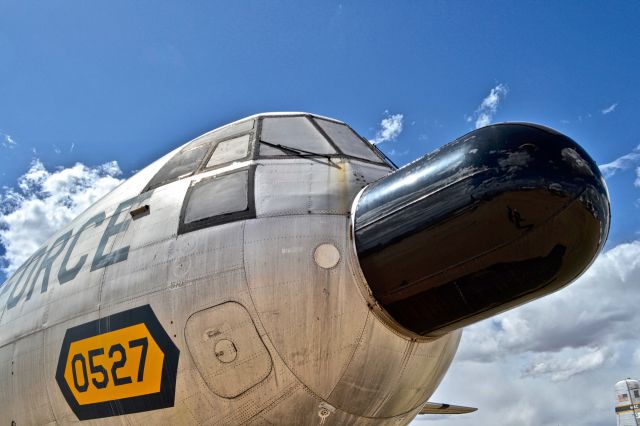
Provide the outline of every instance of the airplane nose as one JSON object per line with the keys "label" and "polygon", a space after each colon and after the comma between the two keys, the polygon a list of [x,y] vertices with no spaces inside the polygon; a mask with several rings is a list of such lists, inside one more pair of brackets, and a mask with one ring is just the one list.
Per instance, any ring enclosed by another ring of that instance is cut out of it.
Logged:
{"label": "airplane nose", "polygon": [[503,123],[478,129],[411,163],[365,188],[355,203],[353,219],[356,250],[362,271],[376,301],[398,324],[419,335],[438,336],[556,291],[576,279],[591,264],[605,243],[610,225],[610,208],[607,188],[597,165],[579,145],[565,135],[539,125],[523,123]]}

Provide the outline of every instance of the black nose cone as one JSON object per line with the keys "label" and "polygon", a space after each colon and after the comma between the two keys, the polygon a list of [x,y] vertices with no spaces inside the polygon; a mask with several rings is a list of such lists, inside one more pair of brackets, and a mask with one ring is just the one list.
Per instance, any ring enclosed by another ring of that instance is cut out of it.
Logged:
{"label": "black nose cone", "polygon": [[610,211],[608,192],[598,167],[583,149],[571,139],[553,130],[532,124],[511,123],[494,125],[476,130],[401,169],[366,188],[359,199],[355,210],[354,229],[357,252],[364,275],[377,301],[399,324],[417,334],[437,336],[555,291],[573,281],[590,265],[605,243],[609,229]]}

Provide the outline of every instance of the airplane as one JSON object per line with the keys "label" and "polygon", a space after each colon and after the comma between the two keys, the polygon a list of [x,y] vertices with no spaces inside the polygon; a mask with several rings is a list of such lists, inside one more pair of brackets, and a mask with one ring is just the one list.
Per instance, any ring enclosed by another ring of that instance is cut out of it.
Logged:
{"label": "airplane", "polygon": [[88,424],[243,424],[406,425],[419,414],[468,413],[476,408],[429,402],[451,364],[459,344],[463,327],[561,289],[585,271],[604,246],[610,226],[610,205],[606,185],[596,164],[576,142],[554,130],[530,123],[500,123],[477,129],[401,168],[342,121],[307,113],[264,113],[242,119],[196,137],[133,175],[57,232],[0,286],[0,423],[16,425]]}

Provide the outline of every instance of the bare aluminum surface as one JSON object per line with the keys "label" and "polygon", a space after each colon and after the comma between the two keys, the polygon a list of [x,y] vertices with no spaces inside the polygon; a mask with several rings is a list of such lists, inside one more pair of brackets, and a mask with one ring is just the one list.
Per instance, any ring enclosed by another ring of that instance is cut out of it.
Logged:
{"label": "bare aluminum surface", "polygon": [[[5,308],[10,291],[0,294],[0,424],[66,424],[78,421],[60,392],[54,377],[63,337],[68,328],[148,303],[180,351],[174,407],[87,421],[91,424],[390,424],[407,424],[419,412],[444,375],[458,344],[460,332],[454,332],[434,341],[416,339],[388,326],[372,308],[362,290],[366,286],[353,252],[350,230],[350,212],[353,199],[364,185],[388,174],[392,169],[349,159],[332,159],[333,165],[296,157],[250,161],[257,166],[255,188],[257,218],[218,225],[178,235],[178,220],[187,189],[191,183],[247,164],[230,165],[162,186],[120,213],[120,220],[130,221],[125,231],[109,238],[104,249],[107,254],[128,247],[128,259],[91,272],[91,262],[106,225],[122,201],[137,196],[171,156],[167,155],[132,177],[49,239],[47,245],[69,230],[77,232],[81,225],[102,211],[106,215],[101,225],[91,225],[81,234],[67,264],[74,265],[86,254],[87,259],[75,278],[61,285],[57,274],[64,256],[56,257],[46,293],[37,287],[29,301],[23,299],[12,309]],[[237,373],[236,384],[217,387],[204,365],[217,362],[215,347],[185,332],[192,316],[225,303],[235,303],[243,308],[225,313],[229,322],[246,323],[247,315],[254,326],[238,329],[239,337],[227,332],[227,338],[255,341],[254,353],[268,354],[271,364],[268,374],[264,363]],[[341,252],[337,265],[325,270],[313,260],[316,247],[329,242]],[[129,211],[149,204],[151,213],[132,221]]]}

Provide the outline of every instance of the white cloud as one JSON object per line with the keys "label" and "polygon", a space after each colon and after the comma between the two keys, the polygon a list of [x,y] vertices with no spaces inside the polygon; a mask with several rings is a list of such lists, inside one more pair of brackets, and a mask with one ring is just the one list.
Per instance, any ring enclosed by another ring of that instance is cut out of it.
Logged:
{"label": "white cloud", "polygon": [[636,167],[636,180],[635,178],[634,184],[636,187],[640,187],[640,167]]}
{"label": "white cloud", "polygon": [[385,110],[385,117],[381,121],[375,136],[370,142],[374,144],[379,144],[384,142],[396,140],[397,138],[403,130],[403,121],[404,117],[403,114],[393,114],[391,115]]}
{"label": "white cloud", "polygon": [[633,151],[618,158],[609,163],[604,164],[599,166],[600,170],[606,178],[613,176],[617,171],[621,170],[625,170],[633,167],[640,162],[640,145],[638,145]]}
{"label": "white cloud", "polygon": [[571,351],[561,351],[560,353],[548,355],[533,363],[523,371],[523,377],[534,377],[544,375],[550,375],[551,381],[565,381],[578,374],[584,373],[593,370],[602,366],[607,359],[611,359],[612,353],[608,348],[588,348],[585,350],[581,350],[582,354],[575,356],[568,355],[564,352],[573,352]]}
{"label": "white cloud", "polygon": [[407,155],[409,152],[409,150],[408,149],[403,151],[397,151],[394,147],[388,154],[389,156],[400,157]]}
{"label": "white cloud", "polygon": [[560,425],[578,424],[585,425],[610,424],[614,419],[613,384],[626,377],[640,378],[640,363],[638,307],[640,303],[640,240],[619,245],[601,254],[588,271],[574,283],[554,294],[471,326],[465,329],[458,354],[444,382],[430,400],[479,407],[478,413],[429,419],[424,415],[415,424],[430,421],[449,426],[476,424]]}
{"label": "white cloud", "polygon": [[606,115],[615,111],[615,110],[618,105],[618,103],[616,102],[608,107],[601,110],[602,115]]}
{"label": "white cloud", "polygon": [[29,170],[18,179],[17,188],[5,188],[0,197],[0,242],[7,251],[2,258],[4,272],[10,273],[14,270],[55,232],[120,183],[121,170],[115,161],[95,167],[89,167],[80,163],[68,168],[61,168],[54,171],[48,171],[39,160],[34,160]]}
{"label": "white cloud", "polygon": [[[485,349],[475,346],[462,353],[463,358],[479,360],[496,360],[506,353],[547,352],[555,352],[567,348],[592,347],[603,347],[612,338],[617,337],[620,341],[629,338],[628,331],[611,326],[629,321],[634,314],[629,309],[629,303],[635,300],[640,304],[640,292],[635,291],[635,283],[640,281],[640,240],[630,243],[622,244],[600,255],[589,270],[575,283],[553,295],[491,319],[476,326],[465,337],[485,341]],[[493,345],[487,346],[487,341],[493,341]],[[619,335],[615,336],[614,330],[619,330]],[[625,295],[624,300],[620,300],[620,295]],[[640,331],[640,324],[636,327]]]}
{"label": "white cloud", "polygon": [[475,128],[479,128],[487,125],[491,123],[500,103],[507,94],[509,90],[507,86],[501,83],[490,90],[489,94],[483,99],[481,103],[472,116],[467,117],[467,121],[471,122],[475,118]]}
{"label": "white cloud", "polygon": [[11,148],[16,147],[17,143],[10,134],[0,132],[0,136],[2,140],[2,146],[6,148]]}

